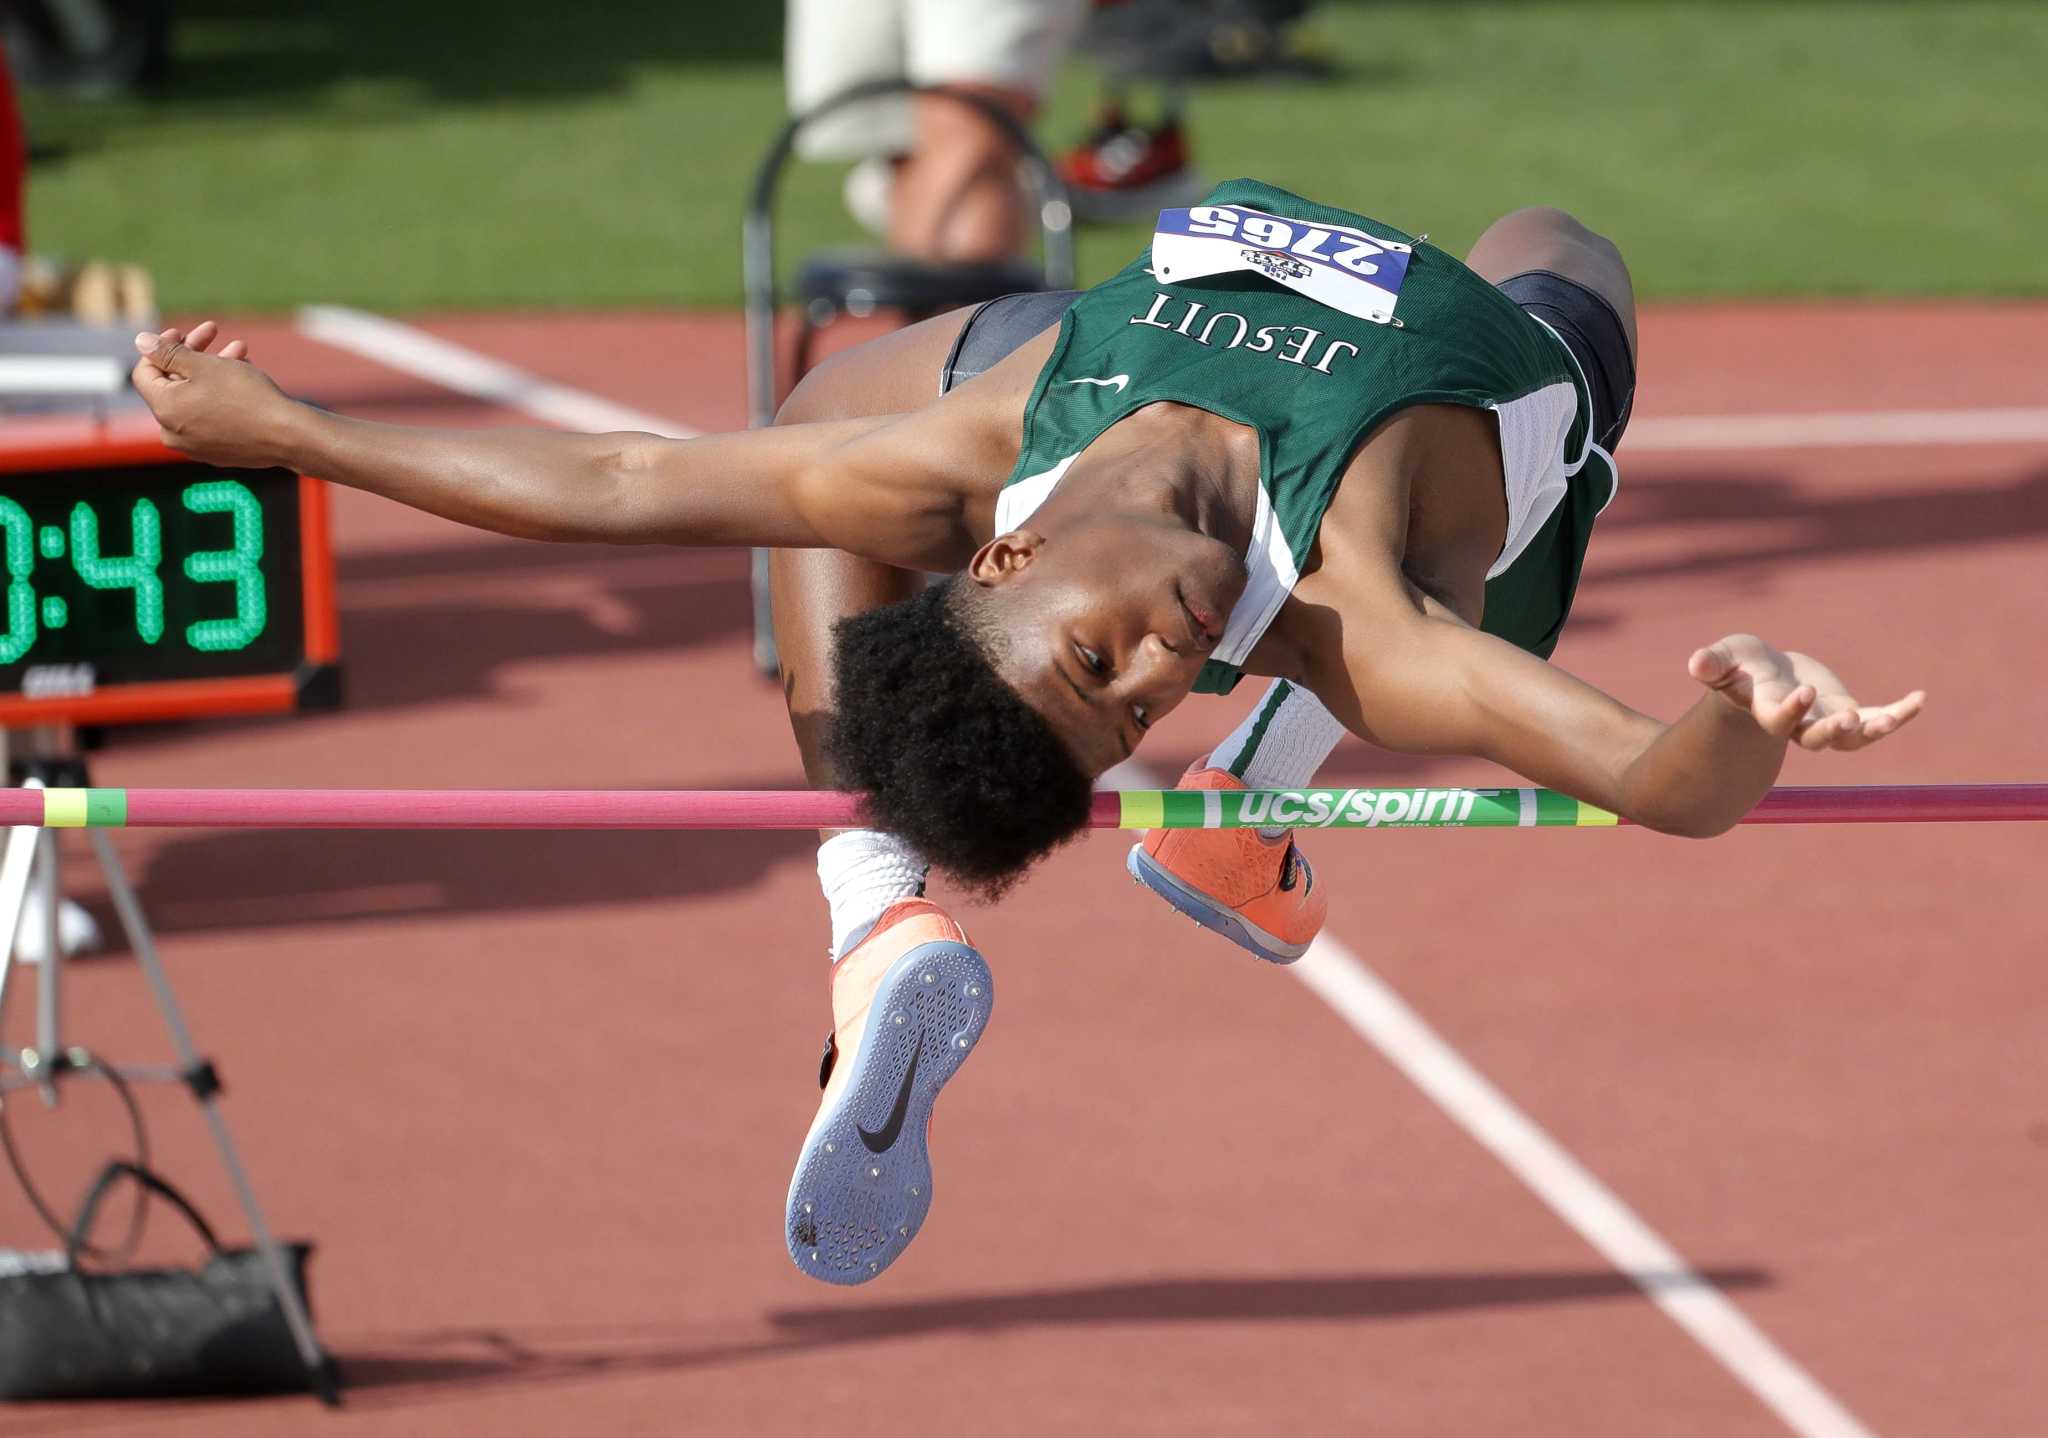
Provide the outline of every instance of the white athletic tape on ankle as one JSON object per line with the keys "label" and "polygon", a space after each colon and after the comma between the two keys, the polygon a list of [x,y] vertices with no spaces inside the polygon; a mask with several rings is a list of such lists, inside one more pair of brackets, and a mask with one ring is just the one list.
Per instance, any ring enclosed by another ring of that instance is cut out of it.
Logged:
{"label": "white athletic tape on ankle", "polygon": [[929,865],[911,845],[895,835],[872,830],[851,830],[823,842],[817,853],[818,878],[831,911],[833,960],[841,956],[849,938],[872,924],[889,905],[921,893]]}

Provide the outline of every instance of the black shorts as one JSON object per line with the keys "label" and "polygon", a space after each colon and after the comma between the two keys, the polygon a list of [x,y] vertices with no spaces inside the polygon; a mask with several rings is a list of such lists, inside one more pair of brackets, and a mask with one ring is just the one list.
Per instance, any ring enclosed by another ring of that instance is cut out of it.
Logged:
{"label": "black shorts", "polygon": [[1057,324],[1082,290],[1015,293],[987,301],[976,307],[961,329],[942,367],[939,390],[942,394],[993,367],[1033,337]]}
{"label": "black shorts", "polygon": [[[1623,324],[1611,305],[1585,285],[1548,271],[1531,270],[1503,280],[1497,287],[1524,309],[1551,327],[1563,340],[1580,367],[1591,396],[1593,439],[1611,454],[1618,445],[1628,421],[1635,384],[1635,369]],[[941,394],[993,367],[1037,334],[1057,324],[1080,291],[1015,293],[982,303],[973,311],[957,337],[941,370]]]}
{"label": "black shorts", "polygon": [[1544,322],[1561,337],[1580,367],[1591,397],[1592,439],[1612,455],[1619,444],[1629,419],[1635,385],[1635,367],[1623,322],[1609,303],[1586,285],[1549,271],[1532,269],[1502,280],[1497,287],[1526,311]]}

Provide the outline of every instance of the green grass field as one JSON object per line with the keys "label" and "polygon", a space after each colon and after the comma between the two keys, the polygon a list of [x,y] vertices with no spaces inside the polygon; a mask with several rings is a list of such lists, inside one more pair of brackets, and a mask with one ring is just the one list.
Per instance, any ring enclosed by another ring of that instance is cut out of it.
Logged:
{"label": "green grass field", "polygon": [[[99,103],[30,94],[32,239],[43,253],[142,259],[154,267],[167,308],[253,310],[327,300],[384,309],[733,304],[738,302],[738,222],[750,174],[781,120],[780,7],[621,0],[577,10],[525,0],[342,0],[318,8],[269,0],[185,0],[172,86],[157,97]],[[1458,249],[1503,209],[1559,203],[1619,240],[1645,296],[2048,293],[2048,254],[2033,223],[2048,212],[2048,5],[1948,3],[1327,3],[1303,35],[1336,68],[1332,77],[1218,84],[1197,91],[1193,123],[1200,166],[1212,179],[1245,173],[1368,212]],[[785,190],[784,253],[855,238],[832,172],[804,168]],[[1041,133],[1064,144],[1086,124],[1098,77],[1078,61],[1065,70]],[[1083,235],[1082,278],[1099,278],[1134,253],[1144,232],[1128,227]]]}

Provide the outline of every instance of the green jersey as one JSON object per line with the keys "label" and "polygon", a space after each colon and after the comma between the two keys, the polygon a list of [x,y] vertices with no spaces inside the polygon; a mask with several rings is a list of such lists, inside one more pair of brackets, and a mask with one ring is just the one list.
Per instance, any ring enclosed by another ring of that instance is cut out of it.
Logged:
{"label": "green jersey", "polygon": [[1253,429],[1259,438],[1261,486],[1244,592],[1196,688],[1225,693],[1292,591],[1347,464],[1370,429],[1408,405],[1448,403],[1488,409],[1498,416],[1508,512],[1507,542],[1489,573],[1484,629],[1547,657],[1568,610],[1592,520],[1615,491],[1612,462],[1589,441],[1590,398],[1570,352],[1556,334],[1451,255],[1378,222],[1245,179],[1220,185],[1201,206],[1163,212],[1152,249],[1072,303],[1024,410],[1021,455],[997,503],[997,529],[1015,529],[1049,496],[1075,457],[1110,426],[1145,404],[1166,401],[1196,407]]}

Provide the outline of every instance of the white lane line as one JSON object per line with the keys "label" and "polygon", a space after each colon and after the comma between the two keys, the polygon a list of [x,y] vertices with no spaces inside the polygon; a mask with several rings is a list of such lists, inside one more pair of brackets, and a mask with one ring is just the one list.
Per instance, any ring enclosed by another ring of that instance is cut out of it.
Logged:
{"label": "white lane line", "polygon": [[1871,1432],[1621,1200],[1460,1055],[1383,981],[1338,941],[1325,935],[1291,971],[1523,1183],[1797,1434],[1810,1438],[1875,1438]]}
{"label": "white lane line", "polygon": [[1632,421],[1623,442],[1626,450],[1677,452],[1826,447],[2048,443],[2048,408],[1990,408],[1982,409],[1796,413],[1640,418]]}
{"label": "white lane line", "polygon": [[[1326,931],[1289,970],[1613,1266],[1637,1285],[1664,1313],[1802,1438],[1875,1438],[1874,1434],[1688,1263],[1673,1247],[1453,1048],[1355,953]],[[1103,787],[1156,788],[1167,782],[1134,759],[1116,767],[1099,780]]]}
{"label": "white lane line", "polygon": [[[1355,954],[1327,933],[1290,970],[1510,1171],[1802,1438],[1876,1438],[1625,1204],[1466,1061]],[[665,422],[534,376],[391,321],[329,306],[302,311],[300,328],[310,335],[466,394],[505,405],[547,422],[593,429],[642,429],[661,434]],[[1167,781],[1131,761],[1102,777],[1115,787],[1157,788]]]}
{"label": "white lane line", "polygon": [[[312,305],[298,311],[298,329],[307,336],[474,398],[504,405],[551,424],[583,431],[639,430],[681,438],[695,437],[700,431],[536,376],[398,321],[342,306]],[[2040,408],[1974,409],[1640,417],[1632,421],[1625,442],[1631,453],[1747,450],[1773,448],[2048,443],[2048,409]]]}
{"label": "white lane line", "polygon": [[402,323],[369,313],[340,306],[312,305],[298,311],[296,328],[308,337],[473,398],[518,411],[550,425],[585,432],[639,431],[675,438],[693,438],[701,432],[667,418],[629,407],[574,388],[549,382],[520,369]]}

